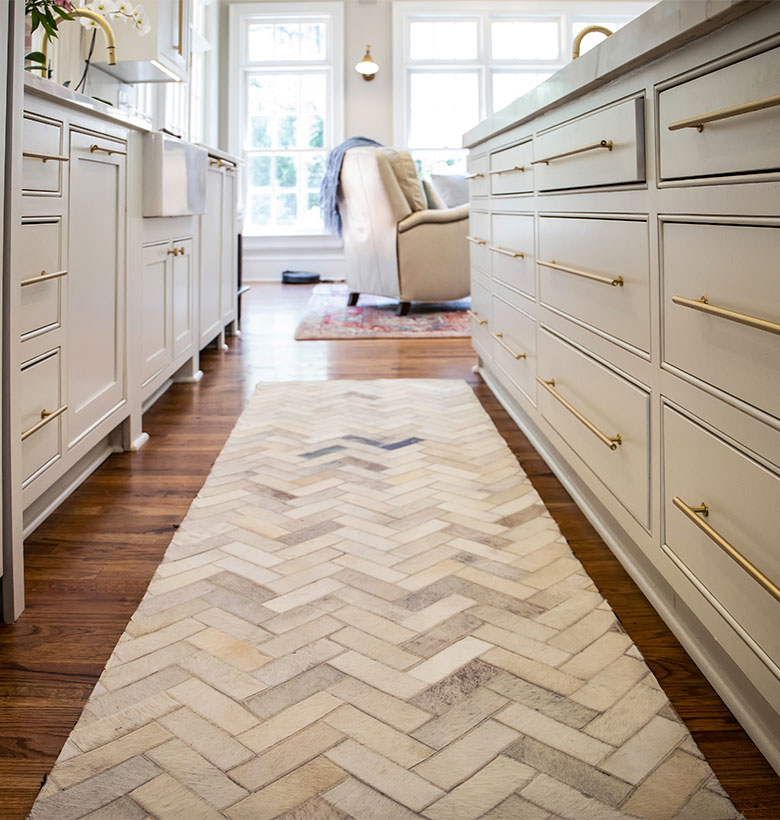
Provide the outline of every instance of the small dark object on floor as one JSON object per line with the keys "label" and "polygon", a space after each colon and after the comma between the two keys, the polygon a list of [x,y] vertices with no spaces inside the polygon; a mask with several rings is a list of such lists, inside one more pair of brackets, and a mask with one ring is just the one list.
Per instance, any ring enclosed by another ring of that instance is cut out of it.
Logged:
{"label": "small dark object on floor", "polygon": [[320,275],[316,273],[301,271],[296,271],[286,270],[282,272],[282,282],[285,284],[315,284],[320,282]]}

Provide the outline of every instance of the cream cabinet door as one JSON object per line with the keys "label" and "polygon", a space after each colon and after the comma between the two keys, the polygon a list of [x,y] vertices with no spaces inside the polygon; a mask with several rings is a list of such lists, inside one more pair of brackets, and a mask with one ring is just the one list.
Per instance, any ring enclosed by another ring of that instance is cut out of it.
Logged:
{"label": "cream cabinet door", "polygon": [[193,239],[174,240],[174,248],[179,252],[172,257],[172,315],[173,359],[177,358],[184,353],[192,346],[194,339],[193,327],[194,319],[193,302],[194,298]]}
{"label": "cream cabinet door", "polygon": [[220,332],[222,325],[221,290],[222,247],[224,209],[224,184],[225,174],[220,168],[209,168],[207,173],[206,206],[205,214],[201,218],[201,239],[199,300],[200,304],[199,315],[200,347],[206,345]]}
{"label": "cream cabinet door", "polygon": [[224,174],[223,203],[222,265],[221,270],[221,297],[222,319],[223,325],[227,324],[235,319],[236,313],[237,274],[236,261],[236,169],[228,167]]}
{"label": "cream cabinet door", "polygon": [[73,130],[70,134],[70,191],[69,256],[67,324],[67,439],[69,447],[73,447],[125,399],[125,227],[127,206],[126,185],[126,143]]}
{"label": "cream cabinet door", "polygon": [[141,332],[142,366],[141,370],[142,384],[146,384],[168,364],[172,361],[173,337],[171,325],[172,281],[173,255],[175,248],[168,242],[145,245],[143,251],[143,263],[141,275],[142,305]]}

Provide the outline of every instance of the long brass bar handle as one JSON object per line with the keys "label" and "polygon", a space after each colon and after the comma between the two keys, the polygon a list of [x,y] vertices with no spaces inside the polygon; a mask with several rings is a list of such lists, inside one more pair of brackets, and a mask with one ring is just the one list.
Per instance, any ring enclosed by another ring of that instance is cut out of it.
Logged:
{"label": "long brass bar handle", "polygon": [[20,282],[20,286],[24,287],[30,285],[51,280],[65,276],[68,272],[67,270],[63,270],[52,272],[47,272],[44,270],[38,276],[25,279]]}
{"label": "long brass bar handle", "polygon": [[478,313],[468,308],[467,312],[470,317],[476,321],[481,325],[488,325],[488,320],[481,318]]}
{"label": "long brass bar handle", "polygon": [[46,411],[45,409],[41,411],[41,420],[21,433],[21,441],[25,440],[41,429],[53,420],[64,413],[68,409],[68,405],[64,404],[55,411]]}
{"label": "long brass bar handle", "polygon": [[491,333],[491,336],[508,352],[517,360],[526,359],[528,355],[525,353],[517,353],[509,347],[503,338],[503,333]]}
{"label": "long brass bar handle", "polygon": [[470,242],[477,245],[487,245],[487,241],[470,235],[466,235],[466,239]]}
{"label": "long brass bar handle", "polygon": [[565,152],[537,160],[531,162],[531,165],[542,164],[548,164],[552,161],[566,157],[594,150],[602,149],[613,150],[613,140],[600,140],[600,141]]}
{"label": "long brass bar handle", "polygon": [[567,266],[561,265],[552,260],[547,261],[543,260],[537,260],[537,264],[542,266],[587,279],[616,287],[625,285],[623,276],[611,277],[607,277]]}
{"label": "long brass bar handle", "polygon": [[225,164],[222,160],[218,159],[210,159],[209,161],[209,165],[211,166],[215,166],[221,168]]}
{"label": "long brass bar handle", "polygon": [[677,296],[672,297],[672,303],[696,310],[728,320],[768,332],[780,335],[780,324],[776,323],[709,304],[707,297],[703,296],[699,299],[693,299]]}
{"label": "long brass bar handle", "polygon": [[572,405],[555,390],[555,380],[545,380],[537,376],[537,382],[543,387],[560,403],[568,410],[595,435],[601,441],[613,451],[617,449],[618,445],[622,445],[622,438],[620,434],[613,436],[608,436],[600,430]]}
{"label": "long brass bar handle", "polygon": [[738,116],[773,107],[780,106],[780,94],[755,100],[707,113],[702,115],[673,122],[668,125],[668,130],[673,131],[689,128],[696,128],[699,132],[703,131],[705,124]]}
{"label": "long brass bar handle", "polygon": [[523,172],[526,170],[525,166],[513,166],[512,168],[497,170],[490,171],[488,175],[500,175],[508,173],[519,172]]}
{"label": "long brass bar handle", "polygon": [[509,249],[504,248],[500,246],[488,246],[488,249],[493,252],[513,258],[524,258],[525,256],[524,252],[513,251]]}
{"label": "long brass bar handle", "polygon": [[108,154],[109,156],[114,154],[124,156],[128,155],[126,151],[119,150],[106,148],[96,144],[92,144],[89,148],[90,153],[99,152]]}
{"label": "long brass bar handle", "polygon": [[484,178],[484,173],[478,172],[477,172],[465,175],[464,179],[469,180],[471,180],[479,178]]}
{"label": "long brass bar handle", "polygon": [[709,516],[709,506],[703,502],[697,507],[691,507],[676,495],[672,500],[674,505],[692,522],[703,532],[722,550],[744,569],[748,574],[780,603],[780,588],[775,584],[711,526],[699,516]]}
{"label": "long brass bar handle", "polygon": [[25,158],[39,159],[44,163],[48,161],[63,162],[68,162],[70,158],[66,155],[60,155],[41,153],[37,152],[23,151],[21,155]]}

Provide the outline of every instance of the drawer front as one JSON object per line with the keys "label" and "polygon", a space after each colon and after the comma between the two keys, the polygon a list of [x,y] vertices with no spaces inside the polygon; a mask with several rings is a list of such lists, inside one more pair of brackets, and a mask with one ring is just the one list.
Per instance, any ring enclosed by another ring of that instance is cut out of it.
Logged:
{"label": "drawer front", "polygon": [[503,194],[528,193],[533,191],[533,169],[531,165],[533,158],[533,144],[530,140],[522,144],[493,153],[490,158],[490,182],[491,194]]}
{"label": "drawer front", "polygon": [[490,264],[488,246],[490,242],[490,217],[488,213],[479,211],[471,211],[470,215],[469,230],[470,258],[471,266],[479,268],[486,272],[490,270]]}
{"label": "drawer front", "polygon": [[536,323],[533,318],[501,298],[494,296],[492,310],[493,357],[496,363],[509,377],[516,386],[535,404],[537,391],[536,374]]}
{"label": "drawer front", "polygon": [[19,332],[23,340],[61,326],[61,296],[67,274],[63,263],[64,257],[62,243],[62,223],[59,217],[46,218],[22,218],[22,224],[19,257],[18,281],[21,289],[19,321]]}
{"label": "drawer front", "polygon": [[534,164],[536,184],[540,191],[620,184],[643,181],[645,177],[644,130],[644,97],[626,101],[581,117],[537,136],[534,143]]}
{"label": "drawer front", "polygon": [[25,485],[31,482],[47,467],[57,460],[61,453],[61,441],[60,426],[62,422],[64,408],[61,403],[61,368],[60,350],[56,349],[22,366],[20,380],[23,480]]}
{"label": "drawer front", "polygon": [[648,224],[644,221],[592,218],[539,217],[539,279],[540,297],[543,304],[571,318],[644,351],[650,351],[650,297]]}
{"label": "drawer front", "polygon": [[[539,407],[543,416],[582,461],[582,466],[590,469],[642,525],[649,526],[649,430],[650,408],[649,394],[573,346],[542,329],[538,340]],[[620,437],[620,442],[605,442],[588,424],[608,439]],[[550,393],[541,382],[555,381],[551,386],[559,398]],[[568,408],[560,399],[568,403]]]}
{"label": "drawer front", "polygon": [[471,330],[473,344],[479,355],[489,356],[492,346],[492,339],[490,335],[492,308],[492,297],[490,292],[478,279],[472,279],[471,288],[472,315]]}
{"label": "drawer front", "polygon": [[[760,409],[780,417],[780,380],[778,376],[780,349],[780,279],[777,275],[777,261],[780,257],[780,228],[666,222],[662,226],[664,282],[664,356],[666,362]],[[724,309],[730,313],[720,314],[717,309]],[[706,296],[707,305],[698,301]],[[675,299],[689,300],[676,304]],[[745,320],[758,325],[743,324]]]}
{"label": "drawer front", "polygon": [[492,241],[489,247],[493,276],[506,285],[521,291],[531,297],[535,295],[534,256],[534,215],[500,214],[492,214]]}
{"label": "drawer front", "polygon": [[488,182],[489,161],[487,155],[482,155],[475,157],[469,157],[467,161],[467,168],[466,177],[469,183],[469,192],[470,196],[487,196],[489,192],[489,180]]}
{"label": "drawer front", "polygon": [[[23,119],[23,138],[22,187],[24,193],[59,194],[62,190],[62,171],[66,162],[63,158],[63,131],[62,124],[44,119],[26,112]],[[27,156],[34,154],[41,156]]]}
{"label": "drawer front", "polygon": [[[660,92],[658,97],[659,115],[660,175],[663,180],[774,170],[780,169],[780,141],[775,137],[780,131],[780,109],[778,105],[755,110],[755,103],[780,95],[780,48],[776,48]],[[712,116],[724,118],[711,120]]]}
{"label": "drawer front", "polygon": [[707,516],[697,512],[692,515],[711,528],[775,586],[780,586],[780,552],[777,548],[777,534],[780,530],[780,477],[700,426],[669,408],[664,409],[664,456],[665,468],[664,514],[666,546],[776,664],[780,667],[780,604],[752,575],[694,523],[672,500],[676,497],[689,507],[707,505]]}

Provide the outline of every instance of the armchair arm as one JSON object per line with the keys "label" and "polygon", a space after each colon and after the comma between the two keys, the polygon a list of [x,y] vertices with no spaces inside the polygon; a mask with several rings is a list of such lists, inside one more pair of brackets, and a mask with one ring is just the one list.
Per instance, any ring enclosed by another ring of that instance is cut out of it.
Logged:
{"label": "armchair arm", "polygon": [[443,223],[448,223],[466,220],[469,218],[469,204],[467,203],[456,207],[445,209],[428,209],[415,212],[401,220],[398,224],[398,232],[403,233],[420,224]]}

